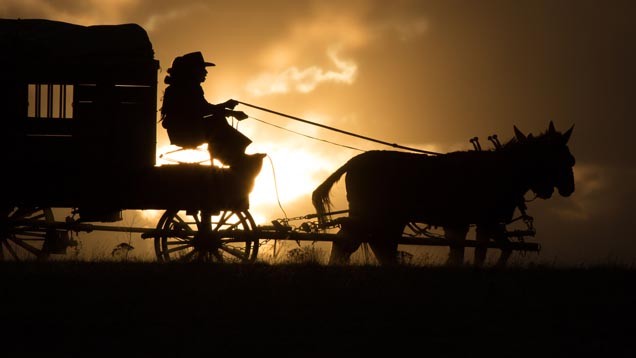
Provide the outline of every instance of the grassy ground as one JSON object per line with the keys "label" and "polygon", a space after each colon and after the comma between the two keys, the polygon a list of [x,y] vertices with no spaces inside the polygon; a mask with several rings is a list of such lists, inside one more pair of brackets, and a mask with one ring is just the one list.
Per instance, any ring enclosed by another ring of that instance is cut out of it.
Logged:
{"label": "grassy ground", "polygon": [[31,356],[35,353],[89,357],[97,354],[146,356],[261,355],[308,357],[369,356],[415,356],[598,357],[635,357],[636,309],[635,269],[620,267],[553,268],[540,266],[497,270],[489,269],[430,267],[399,267],[390,269],[373,266],[332,267],[306,264],[290,265],[218,265],[94,262],[52,262],[46,263],[0,263],[2,286],[0,297],[1,352],[11,353],[4,357]]}

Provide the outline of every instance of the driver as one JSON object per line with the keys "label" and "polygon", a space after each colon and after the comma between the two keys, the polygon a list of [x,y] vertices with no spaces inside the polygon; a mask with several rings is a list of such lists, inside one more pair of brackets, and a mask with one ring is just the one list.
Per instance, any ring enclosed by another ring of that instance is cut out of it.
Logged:
{"label": "driver", "polygon": [[167,131],[172,144],[188,147],[194,147],[207,142],[210,159],[214,158],[229,166],[232,171],[252,177],[257,175],[262,166],[262,160],[267,155],[262,153],[250,154],[245,154],[246,147],[252,143],[250,139],[229,124],[226,118],[233,117],[240,121],[249,117],[243,112],[234,110],[238,102],[231,99],[225,102],[218,104],[209,103],[205,98],[201,83],[205,81],[208,72],[206,68],[215,65],[205,61],[201,52],[192,52],[175,58],[164,81],[169,86],[165,89],[161,111],[161,117],[162,125]]}

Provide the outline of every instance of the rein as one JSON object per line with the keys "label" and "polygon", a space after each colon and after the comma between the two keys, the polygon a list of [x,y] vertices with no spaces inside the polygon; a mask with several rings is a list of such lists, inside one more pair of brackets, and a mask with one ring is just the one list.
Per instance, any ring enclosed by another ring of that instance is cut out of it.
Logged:
{"label": "rein", "polygon": [[258,106],[243,102],[237,100],[237,102],[246,106],[250,107],[274,114],[284,117],[330,130],[369,141],[389,146],[395,148],[426,154],[433,155],[440,155],[441,153],[430,151],[423,150],[415,148],[403,146],[396,143],[392,143],[372,138],[325,125],[300,118]]}

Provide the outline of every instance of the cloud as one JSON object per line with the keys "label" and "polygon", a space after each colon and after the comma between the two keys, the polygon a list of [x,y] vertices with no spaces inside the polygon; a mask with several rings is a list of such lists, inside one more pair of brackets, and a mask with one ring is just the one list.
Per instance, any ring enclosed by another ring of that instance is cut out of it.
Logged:
{"label": "cloud", "polygon": [[[320,12],[308,18],[298,19],[288,26],[285,35],[267,43],[256,57],[264,69],[250,79],[245,89],[251,94],[255,96],[290,93],[309,93],[316,89],[320,84],[329,83],[352,84],[355,80],[358,70],[358,64],[349,52],[362,47],[368,43],[370,34],[367,27],[356,17],[342,15],[334,16],[332,12],[328,14]],[[342,53],[348,53],[345,59]]]}
{"label": "cloud", "polygon": [[574,167],[575,188],[575,193],[570,200],[555,208],[554,210],[560,218],[578,221],[589,220],[599,208],[599,194],[607,190],[609,177],[603,175],[604,171],[603,168],[597,165],[585,164],[580,164]]}
{"label": "cloud", "polygon": [[255,96],[263,96],[273,94],[278,94],[291,92],[308,93],[312,91],[321,83],[329,82],[349,84],[353,83],[358,70],[357,64],[351,60],[339,59],[337,50],[332,49],[327,52],[328,57],[336,68],[331,70],[325,69],[318,66],[312,66],[301,69],[295,66],[290,67],[276,73],[272,72],[263,73],[253,80],[248,83],[246,88],[249,93]]}
{"label": "cloud", "polygon": [[409,20],[391,21],[387,22],[385,26],[380,28],[384,28],[386,32],[392,33],[396,35],[398,39],[402,42],[407,42],[415,39],[423,35],[428,31],[429,27],[429,23],[427,19],[423,17],[416,17]]}
{"label": "cloud", "polygon": [[612,218],[612,220],[624,215],[624,206],[632,201],[634,195],[631,189],[633,181],[636,177],[636,171],[632,168],[620,168],[595,164],[577,164],[574,168],[575,185],[576,189],[572,196],[553,209],[560,218],[579,222]]}
{"label": "cloud", "polygon": [[167,11],[163,13],[153,14],[149,15],[143,26],[148,32],[151,32],[158,28],[163,26],[167,23],[171,22],[175,20],[187,17],[200,11],[207,8],[207,6],[200,4],[193,4],[183,8]]}
{"label": "cloud", "polygon": [[[14,18],[43,18],[83,25],[108,24],[120,23],[125,18],[129,11],[139,4],[140,0],[111,0],[107,1],[99,0],[71,1],[22,0],[3,0],[2,8],[0,6],[0,15]],[[11,17],[6,15],[11,13]]]}
{"label": "cloud", "polygon": [[291,93],[310,93],[322,84],[331,83],[350,85],[355,81],[359,68],[357,57],[363,55],[358,51],[373,48],[382,48],[389,42],[406,42],[422,36],[428,29],[428,21],[420,15],[412,14],[386,15],[380,20],[370,18],[369,14],[370,10],[354,6],[353,8],[342,8],[336,13],[332,7],[323,8],[305,18],[300,18],[288,26],[286,35],[266,44],[260,54],[255,54],[265,69],[250,79],[245,89],[254,96]]}

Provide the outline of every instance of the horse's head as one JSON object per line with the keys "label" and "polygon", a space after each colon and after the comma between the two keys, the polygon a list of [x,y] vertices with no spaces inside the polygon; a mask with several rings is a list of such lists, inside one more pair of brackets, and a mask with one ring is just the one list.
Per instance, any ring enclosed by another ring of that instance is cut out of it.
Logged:
{"label": "horse's head", "polygon": [[554,123],[550,122],[547,132],[535,137],[531,135],[526,136],[514,126],[516,140],[520,146],[527,149],[525,156],[525,165],[529,165],[529,185],[531,190],[540,198],[546,199],[551,197],[555,187],[556,187],[560,195],[567,197],[573,193],[575,188],[573,170],[575,160],[568,147],[567,143],[573,131],[573,127],[564,133],[557,132],[554,127]]}

